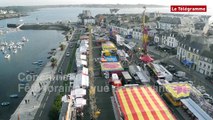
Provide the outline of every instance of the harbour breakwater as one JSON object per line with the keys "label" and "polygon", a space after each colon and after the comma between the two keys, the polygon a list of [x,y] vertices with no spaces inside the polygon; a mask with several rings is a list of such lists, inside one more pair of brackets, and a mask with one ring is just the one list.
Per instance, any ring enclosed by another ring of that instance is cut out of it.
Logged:
{"label": "harbour breakwater", "polygon": [[49,23],[35,24],[37,23],[33,24],[26,24],[26,23],[22,25],[20,24],[7,24],[7,27],[10,28],[18,28],[19,26],[19,29],[24,30],[59,30],[68,31],[72,28],[70,26],[66,24],[56,23]]}

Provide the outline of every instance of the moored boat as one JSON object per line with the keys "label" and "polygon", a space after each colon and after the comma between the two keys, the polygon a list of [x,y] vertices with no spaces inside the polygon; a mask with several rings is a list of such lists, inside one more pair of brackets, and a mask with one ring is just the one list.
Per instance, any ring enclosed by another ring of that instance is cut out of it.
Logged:
{"label": "moored boat", "polygon": [[15,49],[14,48],[13,53],[17,53],[17,49]]}
{"label": "moored boat", "polygon": [[11,58],[10,57],[10,54],[6,54],[5,57],[7,59]]}
{"label": "moored boat", "polygon": [[12,94],[11,93],[10,98],[18,98],[18,94]]}
{"label": "moored boat", "polygon": [[10,105],[10,102],[3,102],[2,101],[1,106],[6,106]]}
{"label": "moored boat", "polygon": [[39,63],[38,62],[34,62],[31,64],[35,65]]}
{"label": "moored boat", "polygon": [[28,42],[29,41],[24,35],[22,38],[22,42]]}

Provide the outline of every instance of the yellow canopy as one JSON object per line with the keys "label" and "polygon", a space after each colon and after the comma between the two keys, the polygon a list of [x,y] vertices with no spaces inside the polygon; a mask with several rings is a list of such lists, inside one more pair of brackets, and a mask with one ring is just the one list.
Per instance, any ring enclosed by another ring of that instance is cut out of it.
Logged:
{"label": "yellow canopy", "polygon": [[191,87],[190,86],[188,83],[172,83],[170,84],[164,84],[165,88],[168,93],[170,93],[173,98],[178,99],[184,98],[189,96],[190,94]]}
{"label": "yellow canopy", "polygon": [[117,50],[117,48],[112,42],[108,41],[104,43],[102,43],[102,50]]}

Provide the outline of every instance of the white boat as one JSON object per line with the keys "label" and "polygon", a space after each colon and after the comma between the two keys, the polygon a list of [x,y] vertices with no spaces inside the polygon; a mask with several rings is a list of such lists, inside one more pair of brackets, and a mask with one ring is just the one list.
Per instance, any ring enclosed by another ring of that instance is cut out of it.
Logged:
{"label": "white boat", "polygon": [[7,106],[11,103],[9,102],[3,102],[2,101],[1,106]]}
{"label": "white boat", "polygon": [[5,51],[3,50],[5,49],[3,45],[1,48],[1,51]]}
{"label": "white boat", "polygon": [[10,45],[8,47],[9,51],[10,50],[14,47]]}
{"label": "white boat", "polygon": [[12,94],[11,93],[10,98],[18,98],[18,94]]}
{"label": "white boat", "polygon": [[17,48],[21,49],[23,47],[20,45],[18,45]]}
{"label": "white boat", "polygon": [[13,53],[17,53],[17,49],[15,49],[14,48]]}
{"label": "white boat", "polygon": [[23,43],[24,42],[28,42],[29,41],[24,35],[22,38]]}
{"label": "white boat", "polygon": [[10,57],[10,54],[6,54],[5,57],[7,59],[11,58]]}
{"label": "white boat", "polygon": [[38,62],[34,62],[31,64],[36,65],[38,64]]}
{"label": "white boat", "polygon": [[42,60],[38,60],[38,63],[42,63],[43,61]]}
{"label": "white boat", "polygon": [[9,44],[9,46],[13,46],[14,44],[15,43],[11,41]]}

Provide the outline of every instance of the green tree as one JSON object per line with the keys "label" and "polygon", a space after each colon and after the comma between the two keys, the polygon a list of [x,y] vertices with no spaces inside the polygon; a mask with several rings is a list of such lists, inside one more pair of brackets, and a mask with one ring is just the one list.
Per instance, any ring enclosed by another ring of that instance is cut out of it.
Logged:
{"label": "green tree", "polygon": [[52,58],[51,61],[51,65],[54,69],[55,66],[57,66],[57,59],[56,58]]}
{"label": "green tree", "polygon": [[65,45],[64,44],[60,44],[60,46],[59,46],[62,52],[65,48]]}
{"label": "green tree", "polygon": [[145,22],[146,24],[149,20],[149,18],[146,14],[145,16]]}
{"label": "green tree", "polygon": [[156,19],[158,22],[161,18],[162,17],[157,17]]}
{"label": "green tree", "polygon": [[58,120],[60,114],[60,110],[62,105],[61,99],[62,97],[63,96],[60,95],[56,96],[56,97],[53,104],[52,104],[51,108],[49,112],[49,119],[52,120]]}

